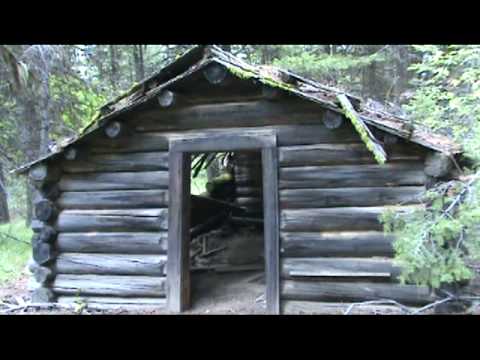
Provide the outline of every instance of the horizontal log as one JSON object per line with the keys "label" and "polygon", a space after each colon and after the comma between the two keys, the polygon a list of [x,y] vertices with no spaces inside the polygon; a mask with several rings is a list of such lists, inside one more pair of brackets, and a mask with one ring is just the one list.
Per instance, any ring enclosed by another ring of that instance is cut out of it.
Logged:
{"label": "horizontal log", "polygon": [[396,281],[401,272],[400,268],[394,265],[392,260],[386,259],[339,258],[319,258],[312,257],[308,258],[283,258],[281,262],[281,274],[283,278],[309,277],[314,278],[354,278],[359,280],[363,279],[368,281],[368,278],[379,278],[384,281]]}
{"label": "horizontal log", "polygon": [[280,232],[281,248],[281,255],[287,257],[313,257],[317,256],[328,257],[360,257],[383,256],[389,257],[393,256],[393,245],[394,236],[385,234],[379,231],[362,231],[360,232],[314,232],[310,233],[296,232],[289,233],[285,232]]}
{"label": "horizontal log", "polygon": [[136,232],[168,230],[168,209],[147,209],[143,210],[133,209],[126,209],[124,210],[98,210],[94,211],[84,210],[66,210],[61,212],[56,223],[56,229],[60,232],[89,232],[93,231],[116,232]]}
{"label": "horizontal log", "polygon": [[141,310],[153,310],[164,309],[166,306],[166,298],[148,298],[138,297],[132,298],[110,297],[99,297],[91,296],[93,297],[63,296],[59,296],[56,302],[63,304],[78,304],[79,301],[85,303],[87,309],[102,310],[126,310],[130,311]]}
{"label": "horizontal log", "polygon": [[42,200],[35,201],[34,204],[34,210],[35,218],[41,221],[46,222],[54,220],[58,214],[58,210],[53,202],[47,199],[40,199]]}
{"label": "horizontal log", "polygon": [[173,92],[169,90],[163,90],[157,97],[158,105],[159,103],[160,107],[165,108],[172,107],[176,102],[176,94]]}
{"label": "horizontal log", "polygon": [[321,166],[296,167],[280,168],[279,173],[279,185],[281,189],[312,188],[367,187],[400,186],[423,186],[426,180],[426,176],[423,171],[423,164],[415,162],[413,163],[397,163],[381,165],[355,165]]}
{"label": "horizontal log", "polygon": [[54,227],[45,224],[39,229],[38,230],[38,236],[37,240],[40,242],[49,243],[53,243],[57,237],[57,233]]}
{"label": "horizontal log", "polygon": [[58,274],[52,284],[52,288],[55,294],[64,295],[76,295],[80,296],[87,295],[109,296],[130,297],[165,297],[165,286],[166,284],[165,277],[141,276],[96,275],[82,275]]}
{"label": "horizontal log", "polygon": [[122,172],[145,171],[168,170],[168,152],[149,152],[145,153],[106,154],[92,155],[85,159],[74,161],[63,161],[61,165],[64,173],[70,173],[103,172]]}
{"label": "horizontal log", "polygon": [[53,279],[54,275],[54,271],[50,268],[49,267],[41,266],[38,264],[32,259],[31,263],[29,263],[29,269],[37,283],[43,285]]}
{"label": "horizontal log", "polygon": [[62,176],[58,187],[63,191],[91,191],[114,190],[128,190],[157,189],[168,188],[169,176],[167,171],[157,171],[153,172],[124,172],[77,174],[70,174]]}
{"label": "horizontal log", "polygon": [[55,258],[56,254],[55,250],[54,250],[52,245],[45,243],[36,241],[32,245],[32,250],[33,258],[37,264],[42,265],[48,264],[49,263]]}
{"label": "horizontal log", "polygon": [[48,288],[44,287],[37,287],[32,293],[31,297],[32,303],[47,303],[52,302],[55,300],[55,296],[52,290]]}
{"label": "horizontal log", "polygon": [[104,129],[104,131],[107,137],[113,139],[118,137],[125,130],[123,129],[124,125],[123,124],[117,121],[111,121]]}
{"label": "horizontal log", "polygon": [[230,75],[226,68],[222,65],[217,63],[213,63],[209,65],[203,70],[203,74],[205,78],[208,82],[212,84],[217,85],[224,83]]}
{"label": "horizontal log", "polygon": [[237,186],[235,191],[237,196],[242,197],[246,196],[251,197],[261,197],[263,192],[261,187],[243,187]]}
{"label": "horizontal log", "polygon": [[247,207],[263,207],[263,201],[261,197],[260,198],[256,197],[238,197],[235,199],[235,203],[242,207],[246,206]]}
{"label": "horizontal log", "polygon": [[[384,230],[379,220],[379,216],[387,209],[383,207],[345,207],[343,208],[302,209],[287,209],[281,211],[280,222],[280,227],[282,231],[297,231],[301,232],[324,231],[345,231],[368,230]],[[400,206],[395,208],[398,211],[407,211],[413,209],[414,206]]]}
{"label": "horizontal log", "polygon": [[240,127],[225,129],[189,130],[173,132],[145,133],[140,133],[134,136],[130,136],[120,137],[114,140],[110,139],[97,139],[90,149],[92,153],[96,154],[107,153],[125,153],[138,152],[167,151],[169,147],[169,140],[176,139],[194,135],[203,137],[216,135],[217,136],[237,134],[248,135],[256,135],[261,131],[272,131],[276,133],[277,137],[277,145],[280,146],[327,143],[345,143],[360,142],[361,140],[352,128],[348,127],[343,127],[339,129],[331,130],[326,129],[322,123],[317,125],[286,125],[255,127]]}
{"label": "horizontal log", "polygon": [[404,204],[413,204],[419,202],[419,195],[425,191],[425,187],[413,186],[405,186],[403,187],[373,187],[351,188],[302,189],[285,189],[280,191],[279,196],[280,208],[286,209],[293,208],[318,208],[331,207],[354,206],[374,206]]}
{"label": "horizontal log", "polygon": [[433,152],[426,157],[425,162],[425,173],[430,176],[437,178],[446,176],[450,172],[453,167],[453,163],[449,156],[441,153]]}
{"label": "horizontal log", "polygon": [[343,315],[350,308],[349,314],[354,315],[373,315],[377,314],[386,315],[403,315],[407,313],[405,310],[413,311],[417,309],[416,307],[406,307],[406,309],[398,306],[390,305],[370,305],[366,304],[362,305],[358,305],[351,307],[352,303],[337,303],[327,302],[305,301],[293,301],[282,301],[281,304],[282,314],[298,315],[305,314],[332,315]]}
{"label": "horizontal log", "polygon": [[119,190],[117,191],[103,191],[81,192],[64,192],[57,201],[57,205],[63,209],[94,209],[149,208],[160,208],[168,206],[168,190]]}
{"label": "horizontal log", "polygon": [[158,131],[182,130],[236,127],[243,126],[248,127],[296,124],[312,125],[321,124],[324,112],[322,108],[306,102],[292,101],[277,103],[272,103],[265,101],[253,101],[249,102],[236,102],[216,104],[206,104],[177,108],[173,110],[149,110],[139,113],[134,122],[137,131],[145,132]]}
{"label": "horizontal log", "polygon": [[43,162],[32,167],[29,171],[29,176],[33,183],[35,187],[39,188],[47,184],[53,183],[57,182],[61,174],[61,171],[59,167],[52,164],[47,163]]}
{"label": "horizontal log", "polygon": [[70,147],[64,150],[64,159],[68,161],[72,161],[76,159],[78,156],[78,149],[73,147]]}
{"label": "horizontal log", "polygon": [[142,255],[110,254],[95,254],[73,253],[61,253],[57,258],[54,266],[55,272],[63,274],[88,274],[111,275],[157,275],[164,276],[166,273],[166,263],[167,259],[166,255]]}
{"label": "horizontal log", "polygon": [[136,254],[165,254],[167,249],[168,232],[120,233],[100,233],[96,232],[78,233],[69,233],[63,232],[58,235],[57,243],[57,247],[60,252],[95,253],[113,253]]}
{"label": "horizontal log", "polygon": [[353,283],[314,281],[285,280],[281,282],[281,299],[286,300],[323,301],[360,302],[373,300],[390,299],[404,304],[421,305],[435,301],[435,297],[427,287],[423,287],[411,285],[372,283]]}
{"label": "horizontal log", "polygon": [[[341,164],[376,164],[376,161],[371,153],[363,143],[355,143],[351,144],[320,144],[301,146],[279,147],[279,156],[280,166],[284,167],[299,166],[307,166]],[[411,161],[422,161],[422,154],[405,146],[387,146],[385,149],[388,155],[388,162]]]}

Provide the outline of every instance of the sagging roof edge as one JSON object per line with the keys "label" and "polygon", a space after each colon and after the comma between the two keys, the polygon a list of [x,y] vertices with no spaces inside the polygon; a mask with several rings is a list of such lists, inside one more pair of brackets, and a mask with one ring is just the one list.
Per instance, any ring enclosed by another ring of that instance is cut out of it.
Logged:
{"label": "sagging roof edge", "polygon": [[156,96],[167,87],[215,62],[227,68],[231,74],[241,79],[248,79],[255,80],[264,85],[278,88],[304,99],[314,102],[325,108],[343,114],[342,108],[336,100],[337,94],[345,94],[355,107],[362,120],[369,125],[423,146],[450,156],[462,153],[462,147],[446,136],[437,133],[419,124],[413,124],[407,120],[386,112],[371,109],[365,106],[362,99],[338,89],[332,88],[281,69],[275,69],[278,73],[286,76],[295,81],[295,86],[265,73],[264,69],[274,69],[269,67],[251,65],[214,45],[199,45],[187,51],[181,56],[154,74],[131,87],[128,91],[108,102],[100,108],[99,113],[76,137],[59,144],[57,150],[40,157],[9,172],[22,174],[38,163],[45,161],[62,153],[70,146],[106,125],[109,121],[124,113],[132,110]]}

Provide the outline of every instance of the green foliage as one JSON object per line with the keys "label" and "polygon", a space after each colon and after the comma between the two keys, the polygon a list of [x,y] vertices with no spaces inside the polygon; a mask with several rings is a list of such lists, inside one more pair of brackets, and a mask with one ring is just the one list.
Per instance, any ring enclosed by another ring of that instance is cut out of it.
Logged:
{"label": "green foliage", "polygon": [[[93,118],[97,110],[106,100],[104,96],[95,91],[79,78],[73,77],[67,77],[52,76],[50,79],[50,85],[52,97],[58,106],[58,110],[62,119],[62,125],[72,129],[76,134],[81,127],[85,126],[88,121]],[[66,98],[65,94],[70,94]]]}
{"label": "green foliage", "polygon": [[20,219],[5,225],[0,225],[0,285],[16,280],[21,274],[26,265],[31,254],[30,240],[32,235],[31,229],[27,228],[23,220]]}
{"label": "green foliage", "polygon": [[202,169],[199,173],[197,177],[191,177],[191,194],[195,195],[199,195],[205,192],[206,190],[206,183],[208,182],[207,171],[206,169]]}
{"label": "green foliage", "polygon": [[396,239],[394,243],[395,259],[403,269],[401,276],[402,282],[409,282],[438,288],[442,284],[471,279],[474,274],[467,264],[466,259],[480,260],[480,240],[479,236],[480,212],[480,181],[475,181],[478,177],[472,177],[468,182],[454,181],[448,182],[431,189],[423,195],[424,207],[400,213],[393,207],[384,212],[381,217],[386,233],[395,233]]}
{"label": "green foliage", "polygon": [[480,45],[451,45],[445,46],[431,45],[413,46],[419,53],[423,54],[423,61],[412,65],[410,69],[418,75],[412,82],[418,89],[413,98],[405,107],[411,118],[435,129],[451,135],[463,144],[468,156],[475,160],[480,162]]}
{"label": "green foliage", "polygon": [[410,70],[415,72],[417,77],[411,82],[417,89],[413,97],[405,106],[409,117],[434,129],[453,136],[464,147],[466,156],[472,160],[473,165],[471,169],[464,169],[470,176],[464,181],[452,181],[429,190],[425,195],[425,208],[416,210],[407,214],[398,214],[392,209],[384,213],[382,217],[386,232],[396,232],[395,251],[395,259],[403,266],[402,281],[429,285],[436,288],[442,284],[470,279],[474,274],[468,265],[469,260],[480,260],[480,235],[479,231],[480,217],[480,184],[476,179],[480,177],[480,173],[475,173],[480,161],[480,46],[438,45],[423,45],[413,47],[422,57],[422,61],[410,66]]}

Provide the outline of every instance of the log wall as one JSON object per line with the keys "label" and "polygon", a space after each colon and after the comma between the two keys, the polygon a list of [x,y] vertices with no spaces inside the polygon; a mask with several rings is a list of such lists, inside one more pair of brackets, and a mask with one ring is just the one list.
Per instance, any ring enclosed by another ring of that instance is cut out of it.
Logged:
{"label": "log wall", "polygon": [[280,194],[281,280],[282,310],[287,313],[295,313],[307,309],[328,308],[327,303],[336,306],[340,303],[348,303],[384,299],[392,299],[405,304],[415,306],[430,302],[433,298],[428,289],[411,285],[400,285],[397,278],[401,270],[393,264],[393,237],[384,234],[378,217],[387,206],[402,204],[400,210],[406,211],[418,205],[418,195],[424,190],[427,179],[423,165],[425,154],[411,146],[399,144],[385,148],[390,159],[384,166],[377,165],[373,157],[362,144],[333,143],[295,146],[280,146],[279,151],[280,166],[279,173]]}
{"label": "log wall", "polygon": [[[169,179],[168,160],[168,140],[187,134],[224,134],[254,132],[260,128],[276,131],[280,167],[278,172],[280,189],[281,295],[282,304],[361,301],[385,297],[416,304],[428,301],[430,295],[426,289],[396,284],[397,270],[392,263],[392,238],[383,234],[377,218],[385,206],[402,202],[406,207],[415,205],[415,197],[424,187],[426,179],[423,169],[424,154],[412,146],[399,143],[386,148],[389,159],[384,167],[377,165],[347,120],[339,128],[329,129],[321,122],[327,112],[316,105],[287,99],[281,102],[258,101],[193,104],[165,109],[149,109],[128,114],[119,121],[124,128],[112,137],[100,132],[81,145],[69,157],[55,162],[57,169],[47,176],[56,186],[58,195],[52,200],[56,213],[42,212],[48,219],[35,233],[48,238],[47,224],[55,234],[52,243],[42,242],[37,254],[44,252],[49,271],[44,280],[43,292],[48,291],[60,301],[68,302],[78,295],[86,297],[96,304],[164,304],[167,254]],[[254,210],[262,209],[261,171],[252,177],[251,165],[256,166],[257,159],[250,158],[246,166],[240,163],[236,168],[237,202]]]}

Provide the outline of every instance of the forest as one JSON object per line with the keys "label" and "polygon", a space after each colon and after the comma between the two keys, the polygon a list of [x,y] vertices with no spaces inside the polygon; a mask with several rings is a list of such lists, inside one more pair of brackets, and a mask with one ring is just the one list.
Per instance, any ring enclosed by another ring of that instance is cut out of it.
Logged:
{"label": "forest", "polygon": [[[477,233],[480,222],[480,191],[478,167],[480,159],[480,45],[340,45],[220,45],[224,49],[252,64],[279,67],[361,97],[373,107],[386,107],[390,112],[453,138],[463,146],[467,166],[460,169],[461,176],[426,192],[422,201],[428,206],[406,216],[388,212],[381,216],[386,232],[396,231],[395,259],[403,265],[402,281],[430,286],[436,288],[443,284],[469,280],[475,276],[480,258],[480,238]],[[195,45],[0,45],[0,287],[21,277],[29,257],[31,232],[28,227],[32,218],[33,189],[25,178],[12,174],[12,170],[53,150],[61,142],[78,134],[96,115],[102,105],[129,90],[133,85],[150,76]]]}

